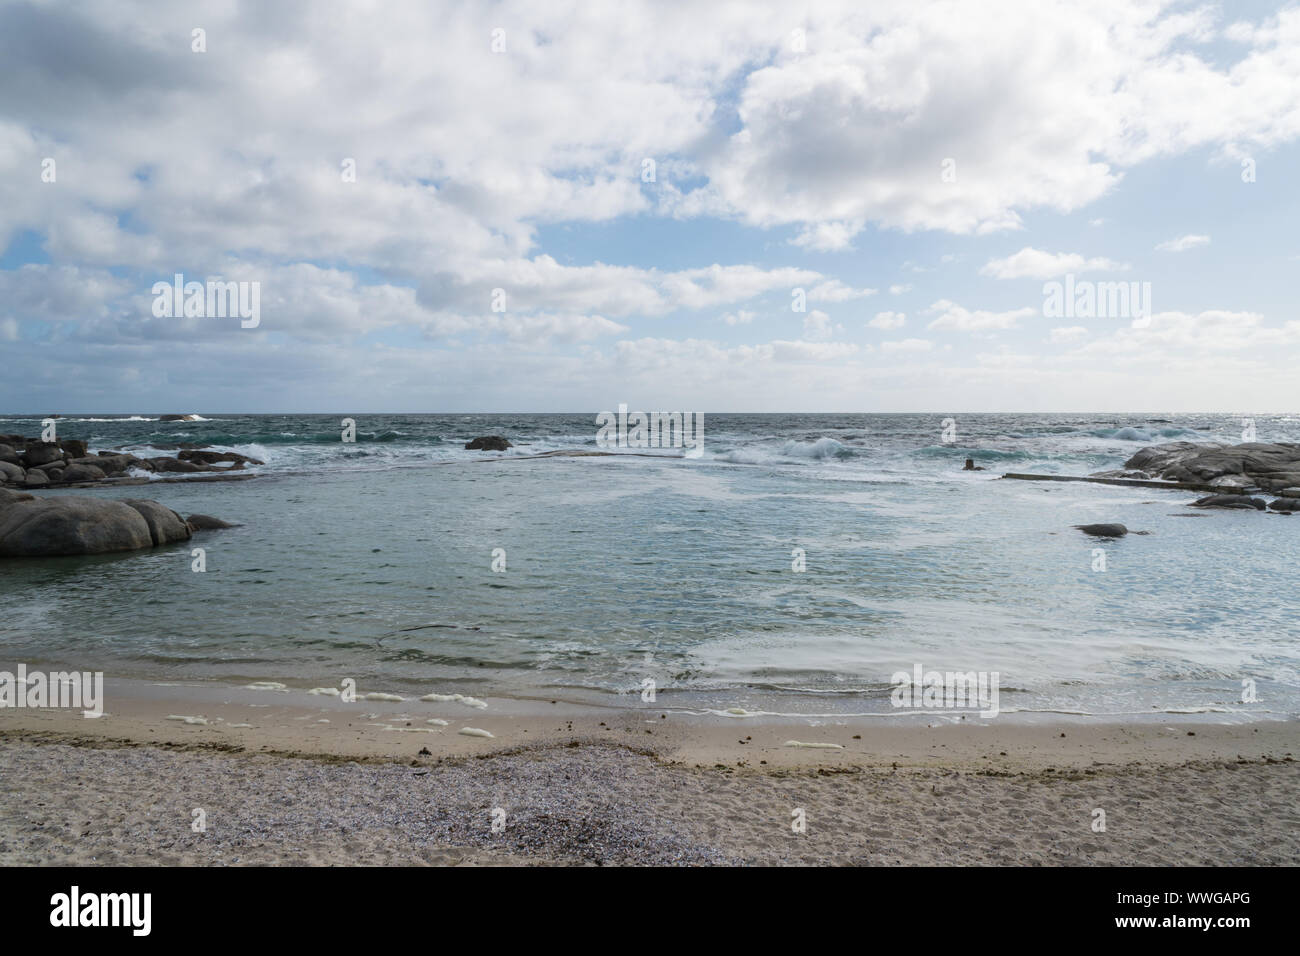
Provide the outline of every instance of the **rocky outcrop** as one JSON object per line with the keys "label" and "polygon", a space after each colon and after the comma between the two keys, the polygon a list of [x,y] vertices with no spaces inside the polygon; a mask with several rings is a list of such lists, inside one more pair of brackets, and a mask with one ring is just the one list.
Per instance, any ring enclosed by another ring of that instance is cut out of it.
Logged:
{"label": "rocky outcrop", "polygon": [[188,525],[179,515],[155,501],[135,499],[121,500],[71,496],[38,497],[0,488],[0,557],[41,557],[96,554],[134,550],[186,540],[192,535]]}
{"label": "rocky outcrop", "polygon": [[263,461],[233,452],[200,451],[193,448],[181,448],[176,457],[141,458],[128,452],[104,451],[91,455],[84,440],[64,439],[58,442],[45,442],[16,435],[0,435],[0,484],[22,487],[37,487],[49,484],[79,484],[115,478],[125,479],[134,471],[188,474],[200,472],[226,472],[243,470],[247,465],[263,465]]}
{"label": "rocky outcrop", "polygon": [[511,443],[502,436],[492,435],[494,436],[479,436],[464,445],[466,450],[504,451],[512,447]]}
{"label": "rocky outcrop", "polygon": [[1254,488],[1277,492],[1300,485],[1300,443],[1248,443],[1233,445],[1210,443],[1173,442],[1150,446],[1139,451],[1125,463],[1125,468],[1141,470],[1166,480],[1207,483],[1227,489],[1244,490]]}

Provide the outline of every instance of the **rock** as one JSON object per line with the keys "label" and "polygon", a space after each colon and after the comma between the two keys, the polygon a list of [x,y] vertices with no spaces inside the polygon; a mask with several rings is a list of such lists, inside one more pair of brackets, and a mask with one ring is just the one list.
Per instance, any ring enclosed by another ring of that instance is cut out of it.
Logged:
{"label": "rock", "polygon": [[64,470],[61,466],[57,468],[49,468],[44,472],[51,483],[64,481]]}
{"label": "rock", "polygon": [[185,449],[178,452],[177,458],[203,465],[208,465],[221,462],[232,462],[239,465],[247,464],[262,465],[263,461],[232,452],[216,452]]}
{"label": "rock", "polygon": [[465,449],[470,450],[503,451],[513,446],[505,437],[493,435],[477,437],[464,445]]}
{"label": "rock", "polygon": [[1077,525],[1073,527],[1089,535],[1100,537],[1107,537],[1116,538],[1126,536],[1129,532],[1125,525],[1117,523],[1101,523],[1097,524]]}
{"label": "rock", "polygon": [[1284,497],[1271,502],[1268,507],[1272,510],[1278,512],[1293,512],[1300,511],[1300,498]]}
{"label": "rock", "polygon": [[1300,498],[1300,487],[1283,488],[1279,493],[1282,496],[1290,498]]}
{"label": "rock", "polygon": [[0,462],[5,462],[13,464],[18,464],[19,458],[17,451],[12,445],[5,443],[0,443]]}
{"label": "rock", "polygon": [[27,471],[24,480],[24,484],[28,487],[40,486],[48,484],[49,480],[48,476],[42,471],[38,469],[31,469]]}
{"label": "rock", "polygon": [[70,439],[65,439],[59,442],[60,447],[64,453],[64,457],[71,459],[79,457],[83,457],[87,455],[87,444],[84,440]]}
{"label": "rock", "polygon": [[14,490],[4,489],[0,488],[0,510],[15,502],[36,500],[32,495]]}
{"label": "rock", "polygon": [[28,445],[21,458],[25,467],[30,468],[60,460],[65,456],[57,443],[36,442]]}
{"label": "rock", "polygon": [[211,516],[200,514],[192,514],[185,520],[191,532],[203,530],[212,530],[236,527],[238,526]]}
{"label": "rock", "polygon": [[62,480],[67,482],[100,480],[106,477],[105,471],[95,465],[85,464],[71,464],[64,470]]}
{"label": "rock", "polygon": [[139,511],[120,501],[87,497],[59,496],[36,498],[25,496],[27,500],[0,499],[0,557],[35,557],[105,553],[151,547],[153,542],[147,521]]}
{"label": "rock", "polygon": [[138,511],[147,522],[154,546],[190,539],[191,532],[185,520],[177,513],[153,500],[131,499],[123,499],[123,503]]}
{"label": "rock", "polygon": [[162,457],[148,460],[155,471],[160,472],[190,473],[208,470],[189,461]]}
{"label": "rock", "polygon": [[[1300,444],[1255,442],[1232,445],[1209,443],[1173,442],[1148,447],[1140,450],[1125,463],[1125,468],[1134,468],[1150,472],[1168,480],[1222,484],[1243,488],[1255,486],[1270,491],[1300,485]],[[1219,483],[1215,479],[1236,479]]]}
{"label": "rock", "polygon": [[28,470],[38,470],[47,473],[52,470],[61,469],[65,468],[68,464],[64,460],[60,459],[53,462],[37,466],[33,469]]}
{"label": "rock", "polygon": [[1145,471],[1135,470],[1117,469],[1093,473],[1090,477],[1101,478],[1133,479],[1142,480],[1151,480],[1151,475]]}
{"label": "rock", "polygon": [[0,460],[0,481],[21,482],[25,476],[25,471],[21,466],[6,461]]}
{"label": "rock", "polygon": [[1230,494],[1228,495],[1215,495],[1207,496],[1192,502],[1190,506],[1203,507],[1213,507],[1263,510],[1267,507],[1263,499],[1240,495]]}

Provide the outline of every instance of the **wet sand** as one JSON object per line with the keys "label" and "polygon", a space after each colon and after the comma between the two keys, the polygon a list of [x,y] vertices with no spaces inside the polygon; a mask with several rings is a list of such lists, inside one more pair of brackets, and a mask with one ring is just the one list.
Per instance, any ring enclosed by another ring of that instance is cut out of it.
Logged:
{"label": "wet sand", "polygon": [[[0,711],[0,864],[427,864],[450,865],[571,864],[801,864],[1294,865],[1300,861],[1300,771],[1295,761],[1300,725],[1290,720],[1228,725],[1154,720],[1124,724],[1091,721],[900,723],[699,716],[649,704],[624,709],[491,699],[486,709],[452,701],[356,701],[226,686],[110,685],[106,717],[90,721],[70,711]],[[788,746],[790,742],[839,745],[840,749]],[[206,830],[194,831],[195,810],[201,810]],[[493,737],[462,735],[462,727],[486,731]]]}

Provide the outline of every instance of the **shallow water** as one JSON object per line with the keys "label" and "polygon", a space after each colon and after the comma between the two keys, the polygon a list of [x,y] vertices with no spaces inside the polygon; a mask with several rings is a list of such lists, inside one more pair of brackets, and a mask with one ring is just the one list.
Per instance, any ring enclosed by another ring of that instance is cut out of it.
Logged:
{"label": "shallow water", "polygon": [[[1231,718],[1292,715],[1300,708],[1293,572],[1300,517],[1220,511],[1184,518],[1194,494],[1081,484],[995,481],[1006,470],[1078,475],[1115,466],[1153,440],[1241,440],[1241,419],[1227,416],[957,415],[955,442],[943,441],[943,415],[706,415],[703,457],[523,457],[540,451],[595,449],[594,415],[356,416],[358,442],[341,443],[339,416],[209,416],[205,422],[104,421],[108,416],[67,416],[59,436],[88,438],[94,448],[204,441],[265,459],[257,481],[47,492],[156,498],[181,513],[204,512],[243,524],[153,552],[0,564],[6,609],[0,658],[159,679],[272,680],[303,688],[335,685],[350,676],[365,690],[596,697],[637,694],[648,677],[663,701],[704,709],[820,713],[890,713],[890,675],[902,669],[998,672],[1002,710],[1113,714],[1205,712]],[[1099,544],[1070,525],[1113,520],[1152,533]],[[1300,417],[1256,417],[1259,441],[1300,440]],[[468,437],[505,433],[518,446],[503,456],[464,451]],[[39,420],[0,417],[0,432],[37,433]],[[206,548],[207,572],[191,572],[191,547]],[[1259,703],[1239,703],[1244,679],[1255,680]],[[803,549],[807,571],[792,571],[795,548]],[[497,548],[505,549],[505,572],[491,570]],[[1098,547],[1105,551],[1106,571],[1092,570]],[[968,455],[989,470],[961,472]]]}

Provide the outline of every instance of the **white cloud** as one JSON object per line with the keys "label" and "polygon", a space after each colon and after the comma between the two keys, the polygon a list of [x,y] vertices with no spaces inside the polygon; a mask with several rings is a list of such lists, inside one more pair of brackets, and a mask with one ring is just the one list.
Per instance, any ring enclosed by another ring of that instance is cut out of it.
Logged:
{"label": "white cloud", "polygon": [[834,331],[829,315],[819,310],[814,310],[805,316],[803,323],[803,339],[807,341],[825,341],[830,339]]}
{"label": "white cloud", "polygon": [[1156,250],[1176,253],[1211,243],[1209,235],[1190,234],[1160,243],[1155,246]]}
{"label": "white cloud", "polygon": [[912,290],[913,286],[910,284],[894,284],[889,287],[890,294],[895,295],[900,295]]}
{"label": "white cloud", "polygon": [[1069,327],[1059,327],[1051,329],[1049,340],[1051,344],[1071,344],[1080,341],[1088,336],[1088,328],[1080,326],[1073,326]]}
{"label": "white cloud", "polygon": [[889,311],[884,311],[876,314],[872,319],[867,322],[867,326],[884,330],[890,330],[900,328],[905,324],[906,317],[904,313]]}
{"label": "white cloud", "polygon": [[1018,321],[1038,314],[1038,310],[1028,308],[999,312],[981,310],[971,311],[948,300],[936,301],[927,311],[940,314],[928,324],[927,329],[934,330],[951,330],[971,332],[1011,329],[1017,327]]}
{"label": "white cloud", "polygon": [[731,326],[742,325],[751,323],[756,316],[754,311],[739,310],[734,313],[727,313],[722,316],[722,321]]}
{"label": "white cloud", "polygon": [[1047,279],[1071,273],[1126,270],[1128,266],[1103,257],[1088,258],[1076,253],[1050,253],[1030,247],[1025,247],[1008,257],[990,260],[980,269],[980,274],[1000,279],[1034,278]]}
{"label": "white cloud", "polygon": [[883,352],[921,352],[930,351],[933,347],[933,343],[927,340],[915,338],[911,338],[903,340],[882,342],[880,347]]}

